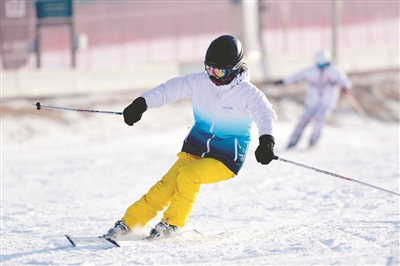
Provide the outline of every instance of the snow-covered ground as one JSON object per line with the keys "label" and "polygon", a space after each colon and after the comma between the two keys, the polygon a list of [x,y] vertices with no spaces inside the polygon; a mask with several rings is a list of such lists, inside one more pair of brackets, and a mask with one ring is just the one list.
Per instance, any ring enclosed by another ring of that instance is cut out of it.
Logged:
{"label": "snow-covered ground", "polygon": [[[3,101],[1,167],[2,208],[1,259],[2,265],[157,265],[183,264],[188,265],[399,265],[399,239],[400,235],[399,210],[399,196],[275,160],[266,167],[255,162],[254,153],[257,143],[257,128],[253,128],[253,141],[244,167],[238,176],[229,181],[203,186],[185,229],[196,229],[204,234],[200,237],[179,237],[152,242],[142,241],[121,242],[122,248],[115,248],[110,245],[89,245],[73,247],[63,235],[82,236],[103,234],[123,215],[127,207],[145,193],[171,166],[192,122],[190,102],[181,102],[146,112],[142,120],[133,127],[126,126],[119,115],[91,114],[51,110],[35,111],[34,100]],[[330,123],[326,125],[319,145],[311,150],[305,149],[310,130],[306,131],[298,148],[288,151],[284,149],[301,109],[286,101],[280,108],[280,116],[290,118],[277,123],[276,154],[280,157],[322,169],[394,191],[399,192],[399,123],[381,123],[375,120],[366,123],[353,112],[336,113]],[[138,95],[101,95],[42,100],[42,104],[78,108],[120,111]],[[148,229],[136,233],[132,238],[139,239],[147,233]],[[148,224],[153,227],[160,218],[161,214]]]}

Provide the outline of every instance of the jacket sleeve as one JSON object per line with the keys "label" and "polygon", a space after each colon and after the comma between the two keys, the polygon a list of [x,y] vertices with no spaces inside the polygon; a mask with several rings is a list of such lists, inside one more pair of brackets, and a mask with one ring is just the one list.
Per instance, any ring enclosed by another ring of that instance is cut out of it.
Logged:
{"label": "jacket sleeve", "polygon": [[256,93],[250,97],[248,102],[247,107],[254,121],[258,128],[259,137],[266,134],[273,136],[275,135],[275,126],[277,118],[277,115],[275,111],[272,107],[272,104],[268,100],[264,93],[257,89]]}
{"label": "jacket sleeve", "polygon": [[341,71],[342,70],[337,69],[338,77],[338,85],[342,88],[344,88],[348,90],[352,88],[352,84],[345,72]]}
{"label": "jacket sleeve", "polygon": [[191,85],[196,77],[195,73],[180,77],[173,78],[157,86],[151,90],[140,95],[145,99],[148,109],[160,107],[166,104],[171,103],[177,101],[181,99],[190,98],[192,95],[192,87]]}
{"label": "jacket sleeve", "polygon": [[284,78],[283,81],[284,84],[294,83],[299,81],[307,79],[307,76],[308,72],[314,67],[308,67],[304,69],[303,69],[292,74]]}

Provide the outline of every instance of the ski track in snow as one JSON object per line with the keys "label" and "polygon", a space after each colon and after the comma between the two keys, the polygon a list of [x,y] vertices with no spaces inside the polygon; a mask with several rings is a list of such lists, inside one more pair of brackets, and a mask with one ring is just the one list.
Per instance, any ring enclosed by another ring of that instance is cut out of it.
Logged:
{"label": "ski track in snow", "polygon": [[[399,265],[399,197],[388,193],[282,162],[274,161],[267,167],[255,162],[254,151],[257,145],[257,127],[253,127],[253,139],[245,165],[238,176],[228,181],[202,187],[185,230],[198,229],[204,236],[180,237],[151,242],[141,241],[121,242],[122,248],[94,244],[72,247],[63,234],[87,236],[104,234],[124,213],[126,208],[145,193],[171,166],[193,120],[189,102],[180,102],[146,112],[140,122],[133,127],[126,126],[121,117],[111,115],[74,113],[65,111],[41,110],[39,117],[34,109],[22,116],[6,116],[2,118],[2,265],[32,264],[37,265],[156,265],[160,264],[219,265]],[[281,157],[342,175],[394,191],[399,192],[399,125],[370,121],[368,126],[354,114],[336,114],[335,123],[326,125],[319,145],[311,150],[304,149],[309,133],[306,129],[298,148],[287,152],[285,147],[298,117],[295,112],[291,121],[278,121],[276,139],[276,154]],[[89,105],[95,109],[121,111],[133,97],[108,104],[96,104],[97,98],[84,97],[47,100],[41,104],[83,108]],[[6,103],[16,108],[32,104],[25,100]],[[138,230],[135,236],[139,240],[149,230]],[[148,224],[153,227],[161,217],[161,213]],[[43,116],[51,111],[53,117]]]}

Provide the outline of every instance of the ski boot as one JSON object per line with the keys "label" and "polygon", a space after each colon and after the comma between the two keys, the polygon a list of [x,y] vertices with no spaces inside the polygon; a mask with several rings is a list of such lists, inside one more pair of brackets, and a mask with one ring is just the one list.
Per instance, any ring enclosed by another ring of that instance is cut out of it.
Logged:
{"label": "ski boot", "polygon": [[131,231],[131,230],[128,225],[126,225],[124,221],[120,220],[116,222],[113,228],[109,229],[107,233],[103,235],[104,238],[109,239],[115,239],[121,236],[129,234]]}
{"label": "ski boot", "polygon": [[176,235],[178,234],[180,229],[178,226],[170,225],[165,221],[161,221],[151,230],[149,236],[145,239],[150,239],[148,240],[154,239]]}

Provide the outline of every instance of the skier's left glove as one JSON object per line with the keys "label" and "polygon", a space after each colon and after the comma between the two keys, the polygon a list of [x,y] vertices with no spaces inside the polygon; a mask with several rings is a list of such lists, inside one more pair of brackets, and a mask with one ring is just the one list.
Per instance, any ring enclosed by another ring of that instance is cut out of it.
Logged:
{"label": "skier's left glove", "polygon": [[264,165],[268,164],[273,160],[274,156],[274,149],[275,141],[273,136],[269,135],[263,135],[259,137],[259,145],[256,150],[255,153],[256,161]]}
{"label": "skier's left glove", "polygon": [[128,106],[124,109],[123,114],[124,120],[127,125],[132,126],[141,119],[142,115],[147,109],[147,105],[145,99],[142,97],[138,97]]}

